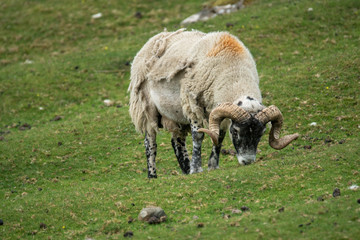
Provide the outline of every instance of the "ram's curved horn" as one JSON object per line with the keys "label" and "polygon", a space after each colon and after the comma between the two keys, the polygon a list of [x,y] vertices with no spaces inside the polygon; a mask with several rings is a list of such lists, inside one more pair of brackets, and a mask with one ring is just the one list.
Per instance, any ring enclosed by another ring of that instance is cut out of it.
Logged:
{"label": "ram's curved horn", "polygon": [[218,140],[221,122],[226,118],[228,118],[234,121],[238,122],[242,122],[247,120],[251,117],[250,114],[240,107],[232,103],[226,102],[228,103],[223,103],[221,104],[211,111],[209,118],[209,129],[200,128],[197,132],[203,132],[208,134],[211,138],[214,145],[218,145]]}
{"label": "ram's curved horn", "polygon": [[280,133],[282,126],[283,122],[283,118],[282,114],[279,109],[275,106],[271,105],[255,115],[255,118],[259,120],[264,125],[270,121],[272,125],[269,136],[269,145],[273,148],[279,150],[286,147],[291,142],[299,137],[298,133],[293,134],[284,136],[285,137],[280,138]]}

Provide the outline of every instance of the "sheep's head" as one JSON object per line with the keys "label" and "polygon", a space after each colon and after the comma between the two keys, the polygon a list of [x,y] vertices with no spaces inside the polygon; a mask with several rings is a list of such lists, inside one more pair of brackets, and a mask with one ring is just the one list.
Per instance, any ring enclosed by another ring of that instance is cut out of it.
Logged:
{"label": "sheep's head", "polygon": [[279,150],[285,147],[299,136],[297,133],[280,138],[280,132],[282,127],[283,119],[281,112],[276,106],[270,106],[262,109],[260,112],[252,114],[240,107],[232,103],[223,103],[210,112],[209,123],[209,129],[200,129],[197,131],[206,133],[210,136],[214,145],[218,145],[218,139],[221,121],[227,118],[231,119],[232,121],[230,128],[230,136],[237,153],[237,157],[240,164],[245,165],[249,164],[255,161],[256,156],[257,146],[261,138],[265,131],[267,122],[271,122],[272,125],[269,136],[269,145],[275,149]]}

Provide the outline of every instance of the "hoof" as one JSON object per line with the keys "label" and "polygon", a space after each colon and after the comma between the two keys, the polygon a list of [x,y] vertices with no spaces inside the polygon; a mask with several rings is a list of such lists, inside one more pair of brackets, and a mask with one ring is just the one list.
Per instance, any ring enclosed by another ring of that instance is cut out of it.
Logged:
{"label": "hoof", "polygon": [[203,171],[202,167],[198,167],[200,168],[192,169],[190,170],[190,174],[193,174],[203,172]]}
{"label": "hoof", "polygon": [[153,178],[157,178],[157,175],[155,175],[149,174],[148,177],[149,179]]}
{"label": "hoof", "polygon": [[182,173],[186,175],[188,175],[190,173],[190,169],[188,168],[184,170],[182,168]]}

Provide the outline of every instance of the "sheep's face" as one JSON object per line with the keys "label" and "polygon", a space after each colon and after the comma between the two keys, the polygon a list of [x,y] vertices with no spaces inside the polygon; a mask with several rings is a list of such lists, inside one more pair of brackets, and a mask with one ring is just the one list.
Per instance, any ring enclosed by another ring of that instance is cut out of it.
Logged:
{"label": "sheep's face", "polygon": [[250,164],[255,161],[257,148],[259,142],[266,129],[266,125],[262,124],[256,119],[252,117],[248,121],[241,123],[236,122],[232,121],[230,128],[230,136],[236,151],[238,160],[241,165],[246,165]]}

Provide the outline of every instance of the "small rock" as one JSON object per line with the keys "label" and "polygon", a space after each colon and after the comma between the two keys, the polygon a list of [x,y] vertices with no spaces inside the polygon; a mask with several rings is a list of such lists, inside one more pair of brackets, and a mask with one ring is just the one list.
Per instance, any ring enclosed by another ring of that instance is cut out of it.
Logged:
{"label": "small rock", "polygon": [[243,205],[240,209],[244,212],[250,210],[248,207],[244,206]]}
{"label": "small rock", "polygon": [[280,207],[282,208],[278,209],[278,212],[284,212],[284,207]]}
{"label": "small rock", "polygon": [[47,228],[46,224],[42,223],[40,223],[40,229],[46,229]]}
{"label": "small rock", "polygon": [[310,145],[306,145],[305,144],[304,149],[308,149],[308,150],[312,149],[312,146]]}
{"label": "small rock", "polygon": [[335,188],[333,192],[333,197],[337,197],[341,195],[340,190],[341,189]]}
{"label": "small rock", "polygon": [[197,226],[199,228],[203,228],[204,227],[204,223],[198,223]]}
{"label": "small rock", "polygon": [[[360,197],[358,200],[357,198],[357,203],[359,203],[360,205]],[[1,223],[1,222],[0,221],[0,223]]]}
{"label": "small rock", "polygon": [[123,236],[126,237],[133,237],[133,235],[134,235],[132,231],[129,231],[125,232]]}
{"label": "small rock", "polygon": [[22,131],[26,130],[30,130],[31,129],[31,125],[30,125],[26,123],[20,126],[19,127],[18,129]]}
{"label": "small rock", "polygon": [[0,225],[4,225],[4,223],[2,219],[0,219]]}
{"label": "small rock", "polygon": [[134,15],[135,18],[140,19],[143,17],[142,13],[140,12],[136,12]]}
{"label": "small rock", "polygon": [[356,190],[360,187],[358,185],[354,184],[349,187],[347,188],[351,190]]}
{"label": "small rock", "polygon": [[62,146],[64,144],[62,142],[58,142],[58,146]]}
{"label": "small rock", "polygon": [[58,115],[56,116],[51,120],[49,121],[58,121],[62,119],[62,117]]}
{"label": "small rock", "polygon": [[231,215],[227,214],[224,214],[223,218],[226,219],[227,219],[231,218]]}
{"label": "small rock", "polygon": [[106,99],[102,102],[104,102],[105,106],[109,107],[114,105],[115,102],[109,99]]}
{"label": "small rock", "polygon": [[92,17],[92,19],[97,19],[102,17],[102,13],[96,13],[98,14],[94,14],[90,17]]}
{"label": "small rock", "polygon": [[161,221],[158,223],[165,221],[167,217],[163,209],[159,207],[153,206],[149,206],[151,207],[143,208],[141,211],[138,217],[139,220],[141,221],[145,221],[150,223],[150,218],[152,222],[153,223],[157,223],[157,221]]}
{"label": "small rock", "polygon": [[42,191],[43,189],[42,188],[38,188],[38,191]]}
{"label": "small rock", "polygon": [[237,209],[233,209],[232,212],[234,214],[238,214],[242,212],[241,210]]}
{"label": "small rock", "polygon": [[24,63],[25,64],[33,64],[33,61],[28,59],[26,59]]}
{"label": "small rock", "polygon": [[226,26],[227,28],[234,27],[234,24],[232,23],[226,23]]}

